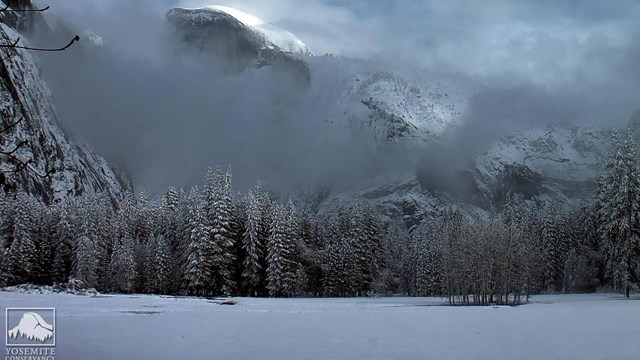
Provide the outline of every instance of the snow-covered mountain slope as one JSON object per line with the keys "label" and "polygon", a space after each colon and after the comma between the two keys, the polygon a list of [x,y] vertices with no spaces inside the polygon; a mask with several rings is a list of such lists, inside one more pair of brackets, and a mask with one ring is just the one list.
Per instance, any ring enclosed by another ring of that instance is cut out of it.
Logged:
{"label": "snow-covered mountain slope", "polygon": [[426,145],[436,141],[444,132],[460,125],[462,121],[462,115],[479,87],[466,79],[446,74],[430,74],[425,78],[418,76],[417,72],[408,74],[391,70],[391,65],[331,56],[317,56],[304,59],[311,71],[311,85],[308,90],[309,96],[331,104],[324,109],[327,120],[337,124],[346,122],[354,133],[361,135],[365,133],[371,134],[381,144],[405,142]]}
{"label": "snow-covered mountain slope", "polygon": [[[9,157],[0,154],[0,186],[8,190],[21,189],[40,196],[46,201],[50,202],[88,192],[106,191],[115,199],[121,198],[124,189],[131,186],[112,170],[104,159],[94,154],[86,147],[75,143],[64,131],[58,121],[49,88],[40,76],[40,71],[33,54],[26,50],[11,48],[4,48],[0,51],[2,59],[0,63],[0,112],[2,119],[0,127],[4,129],[19,121],[13,128],[0,134],[0,147],[6,151],[11,150],[24,139],[29,143],[16,150],[15,155],[25,161],[31,159],[30,168],[17,172],[12,172],[19,164],[12,163]],[[27,44],[23,36],[12,28],[0,22],[0,44],[13,43],[19,36],[22,40],[19,44]],[[51,169],[56,171],[49,176],[41,177]]]}
{"label": "snow-covered mountain slope", "polygon": [[450,79],[435,79],[427,83],[409,80],[389,72],[372,72],[358,74],[351,76],[351,83],[344,92],[344,98],[361,102],[369,111],[369,121],[364,122],[377,136],[381,140],[396,142],[403,139],[410,139],[422,142],[430,142],[435,140],[449,128],[460,125],[462,113],[466,107],[474,91],[472,87]]}
{"label": "snow-covered mountain slope", "polygon": [[[382,174],[364,183],[356,189],[335,193],[325,193],[320,201],[314,201],[312,206],[322,213],[332,212],[341,204],[347,204],[353,201],[364,202],[374,206],[390,220],[400,220],[408,227],[412,227],[452,206],[470,215],[483,216],[491,209],[500,209],[508,193],[520,193],[524,198],[543,202],[550,201],[557,205],[566,204],[578,204],[594,193],[597,178],[601,173],[606,156],[609,142],[610,132],[597,127],[559,126],[549,126],[525,131],[498,139],[485,151],[481,153],[467,166],[447,170],[428,168],[389,175]],[[306,206],[317,198],[301,196],[299,201]]]}
{"label": "snow-covered mountain slope", "polygon": [[230,7],[218,5],[212,5],[204,8],[194,9],[189,9],[194,22],[199,22],[216,21],[222,13],[231,16],[255,32],[261,35],[264,42],[265,47],[273,49],[279,49],[286,52],[295,53],[305,55],[312,55],[311,51],[303,41],[289,31],[280,28],[252,15]]}
{"label": "snow-covered mountain slope", "polygon": [[550,125],[532,129],[502,137],[476,158],[475,178],[479,189],[489,196],[497,206],[504,197],[506,192],[520,192],[526,197],[551,198],[557,202],[568,203],[581,200],[593,192],[596,180],[603,171],[610,139],[610,132],[597,125],[578,125],[557,126]]}
{"label": "snow-covered mountain slope", "polygon": [[504,137],[485,152],[478,157],[478,169],[484,174],[489,175],[505,164],[515,163],[525,165],[534,171],[547,176],[569,181],[577,181],[596,178],[602,168],[603,155],[607,152],[609,133],[601,128],[585,126],[547,126],[534,129]]}
{"label": "snow-covered mountain slope", "polygon": [[173,25],[178,36],[175,46],[177,52],[197,51],[208,55],[214,58],[220,66],[224,66],[226,71],[233,73],[239,73],[250,67],[257,68],[269,66],[295,76],[297,81],[306,85],[309,81],[309,71],[305,63],[297,58],[300,56],[313,55],[308,47],[294,35],[287,31],[270,24],[256,17],[232,8],[221,6],[208,6],[210,7],[192,9],[176,8],[169,11],[166,16],[169,23]]}

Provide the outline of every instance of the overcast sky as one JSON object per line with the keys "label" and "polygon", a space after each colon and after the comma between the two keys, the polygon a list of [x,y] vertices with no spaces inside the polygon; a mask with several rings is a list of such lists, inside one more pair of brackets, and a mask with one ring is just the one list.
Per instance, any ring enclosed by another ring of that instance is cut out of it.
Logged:
{"label": "overcast sky", "polygon": [[[288,29],[297,34],[318,54],[327,52],[358,57],[376,57],[429,66],[448,67],[475,75],[502,75],[506,73],[525,77],[540,84],[585,80],[600,81],[617,81],[631,75],[638,79],[639,70],[633,65],[638,55],[638,38],[640,27],[640,2],[635,0],[602,1],[598,0],[524,0],[518,1],[496,0],[344,0],[230,0],[227,4],[265,19]],[[202,6],[209,2],[200,0],[183,0],[183,6]],[[623,69],[630,70],[633,74],[621,73]]]}
{"label": "overcast sky", "polygon": [[[538,84],[552,85],[565,82],[579,81],[608,82],[640,79],[640,71],[636,65],[639,56],[640,14],[640,2],[635,0],[602,1],[598,0],[418,0],[229,0],[225,1],[197,0],[83,0],[57,4],[56,7],[73,7],[75,12],[84,15],[88,26],[97,24],[94,18],[117,6],[123,11],[136,5],[160,17],[173,6],[196,7],[216,4],[232,6],[294,32],[318,54],[331,53],[348,56],[391,60],[415,65],[447,68],[473,75],[486,76],[505,75],[523,77]],[[84,9],[79,3],[91,5]]]}

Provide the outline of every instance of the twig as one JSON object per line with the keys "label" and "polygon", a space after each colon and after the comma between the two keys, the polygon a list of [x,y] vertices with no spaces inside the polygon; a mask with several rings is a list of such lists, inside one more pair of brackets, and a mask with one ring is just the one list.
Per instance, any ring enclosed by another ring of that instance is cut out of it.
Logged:
{"label": "twig", "polygon": [[0,148],[0,154],[11,156],[18,150],[23,146],[28,144],[28,140],[24,140],[22,141],[16,145],[14,149],[10,151],[5,151]]}
{"label": "twig", "polygon": [[51,52],[56,52],[63,51],[72,46],[75,42],[80,40],[80,38],[77,34],[66,46],[59,48],[52,49],[46,48],[37,48],[17,45],[20,38],[17,39],[14,43],[10,44],[0,44],[0,48],[13,48],[30,50],[34,51]]}
{"label": "twig", "polygon": [[12,154],[2,153],[9,157],[13,161],[18,163],[18,167],[13,170],[4,170],[0,169],[0,173],[17,173],[22,171],[26,169],[30,171],[39,177],[43,179],[48,177],[56,172],[54,168],[49,169],[45,174],[42,174],[37,170],[30,165],[34,161],[31,159],[24,161]]}
{"label": "twig", "polygon": [[51,7],[49,6],[44,7],[46,8],[36,9],[17,9],[19,10],[9,8],[9,5],[4,6],[6,7],[0,9],[0,12],[43,12],[49,9]]}
{"label": "twig", "polygon": [[24,120],[24,116],[19,120],[17,121],[3,129],[0,130],[0,134],[5,132],[11,129],[16,126],[21,122]]}

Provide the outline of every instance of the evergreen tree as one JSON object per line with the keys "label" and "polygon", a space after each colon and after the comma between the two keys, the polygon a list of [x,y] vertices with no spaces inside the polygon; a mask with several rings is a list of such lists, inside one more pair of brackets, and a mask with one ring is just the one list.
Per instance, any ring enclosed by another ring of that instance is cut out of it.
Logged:
{"label": "evergreen tree", "polygon": [[190,203],[189,214],[189,226],[190,232],[189,245],[187,250],[185,274],[186,287],[191,294],[198,295],[207,295],[210,291],[209,283],[211,278],[211,271],[210,256],[212,245],[210,233],[211,231],[207,221],[198,189],[194,187],[189,196]]}
{"label": "evergreen tree", "polygon": [[169,242],[161,235],[160,235],[154,239],[154,254],[153,258],[154,272],[154,284],[153,288],[154,292],[163,294],[167,293],[171,285],[172,267],[171,248]]}
{"label": "evergreen tree", "polygon": [[66,202],[57,207],[58,213],[57,222],[54,233],[54,249],[53,278],[55,283],[64,283],[68,281],[72,268],[72,259],[74,231],[73,224],[73,220],[70,213],[69,208],[71,206],[69,202]]}
{"label": "evergreen tree", "polygon": [[295,260],[296,232],[295,217],[293,205],[290,203],[286,206],[280,205],[276,205],[273,212],[273,217],[272,224],[268,241],[267,270],[268,289],[271,296],[278,297],[284,296],[285,297],[294,295],[299,286],[297,279],[299,272],[300,266]]}
{"label": "evergreen tree", "polygon": [[564,267],[565,259],[565,248],[564,243],[566,235],[563,230],[565,225],[560,217],[559,211],[549,205],[542,209],[542,231],[541,233],[542,237],[544,272],[545,289],[552,291],[560,291],[563,277],[562,271]]}
{"label": "evergreen tree", "polygon": [[37,202],[34,215],[35,219],[34,227],[32,236],[35,240],[37,255],[37,259],[32,281],[37,284],[44,285],[50,285],[53,281],[53,261],[54,251],[53,244],[54,240],[53,235],[55,228],[56,219],[54,217],[54,213],[51,207],[45,207],[43,203]]}
{"label": "evergreen tree", "polygon": [[20,192],[16,197],[15,202],[15,209],[11,241],[4,255],[3,264],[3,282],[7,285],[13,285],[32,281],[38,258],[36,245],[32,236],[32,232],[35,225],[33,215],[33,200],[30,196]]}
{"label": "evergreen tree", "polygon": [[640,253],[640,241],[638,233],[640,229],[640,173],[637,162],[637,149],[633,135],[629,133],[626,140],[622,141],[618,133],[614,133],[612,137],[612,148],[606,174],[599,183],[599,231],[607,257],[607,274],[612,279],[615,288],[623,290],[628,299],[631,286],[640,273],[639,257]]}
{"label": "evergreen tree", "polygon": [[133,239],[127,225],[122,223],[119,230],[118,238],[115,244],[109,267],[111,291],[128,293],[134,290],[136,278],[136,267],[134,259]]}
{"label": "evergreen tree", "polygon": [[263,267],[265,254],[263,234],[261,227],[262,215],[261,206],[253,192],[249,192],[247,196],[247,218],[245,226],[245,231],[242,243],[245,252],[244,269],[242,276],[251,296],[257,296],[264,277],[264,269]]}
{"label": "evergreen tree", "polygon": [[232,216],[233,206],[232,177],[230,171],[223,172],[219,166],[215,171],[210,170],[205,177],[205,185],[204,192],[206,217],[210,230],[210,234],[213,244],[210,255],[211,263],[211,273],[212,277],[211,281],[212,289],[215,293],[226,295],[230,295],[234,292],[236,285],[234,281],[234,273],[235,249],[233,229],[233,220]]}
{"label": "evergreen tree", "polygon": [[86,207],[80,210],[80,215],[78,220],[80,225],[74,241],[75,248],[74,252],[72,277],[77,280],[81,280],[85,287],[95,287],[97,282],[96,274],[98,265],[98,245],[93,225],[91,221],[89,209]]}

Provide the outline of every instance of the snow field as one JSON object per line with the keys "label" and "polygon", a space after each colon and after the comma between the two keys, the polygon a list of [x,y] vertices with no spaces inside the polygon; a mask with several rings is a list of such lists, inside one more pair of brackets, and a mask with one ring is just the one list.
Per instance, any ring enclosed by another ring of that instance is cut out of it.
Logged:
{"label": "snow field", "polygon": [[239,303],[234,306],[222,306],[208,299],[131,295],[108,295],[92,297],[63,294],[27,294],[0,292],[0,307],[57,307],[57,353],[59,359],[285,359],[574,359],[637,359],[640,355],[640,300],[626,300],[615,294],[535,296],[530,304],[516,307],[455,307],[439,306],[441,298],[267,299],[234,298]]}

